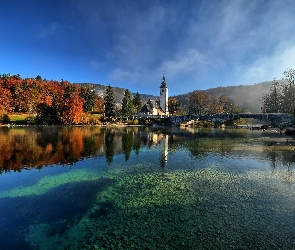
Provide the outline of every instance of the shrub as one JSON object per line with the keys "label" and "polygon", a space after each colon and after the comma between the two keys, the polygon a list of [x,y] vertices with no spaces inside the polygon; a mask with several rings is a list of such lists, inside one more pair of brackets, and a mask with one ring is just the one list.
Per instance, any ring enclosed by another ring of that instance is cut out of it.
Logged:
{"label": "shrub", "polygon": [[6,124],[10,123],[10,119],[8,115],[9,114],[3,114],[1,118],[1,120],[3,124]]}

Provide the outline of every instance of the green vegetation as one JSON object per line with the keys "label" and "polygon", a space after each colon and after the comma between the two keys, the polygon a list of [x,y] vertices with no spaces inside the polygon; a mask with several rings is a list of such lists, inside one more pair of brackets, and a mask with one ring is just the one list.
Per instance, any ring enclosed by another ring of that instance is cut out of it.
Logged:
{"label": "green vegetation", "polygon": [[134,114],[134,106],[133,99],[132,95],[129,90],[126,90],[124,94],[124,96],[122,100],[122,116],[127,118],[127,119],[132,117]]}
{"label": "green vegetation", "polygon": [[[287,248],[292,244],[289,238],[291,234],[285,230],[291,226],[291,222],[281,217],[290,216],[294,213],[294,209],[290,209],[287,204],[278,202],[282,194],[289,201],[295,198],[293,192],[281,184],[280,176],[256,171],[244,173],[231,173],[225,172],[214,166],[193,171],[146,172],[151,167],[147,164],[137,164],[122,169],[122,166],[106,173],[94,173],[95,177],[89,177],[98,179],[102,178],[113,179],[113,183],[98,192],[96,202],[82,217],[77,220],[62,233],[58,234],[50,234],[55,224],[48,223],[32,224],[26,238],[34,246],[40,248],[46,248],[46,243],[57,249],[71,248],[102,249],[109,247],[113,249],[140,249],[144,247],[148,249],[185,249],[189,248],[202,249],[206,247],[212,249],[245,249],[258,247],[262,249],[281,246]],[[76,181],[85,180],[83,172],[80,177],[76,174]],[[265,229],[271,235],[275,233],[276,237],[265,237]],[[284,220],[284,225],[279,224]]]}
{"label": "green vegetation", "polygon": [[106,118],[109,120],[114,119],[115,117],[115,106],[114,95],[112,87],[109,85],[106,91],[106,95],[104,99],[105,105],[104,113]]}
{"label": "green vegetation", "polygon": [[18,125],[25,124],[30,124],[34,123],[35,120],[37,115],[35,114],[4,114],[1,119],[3,124],[9,124],[9,123]]}
{"label": "green vegetation", "polygon": [[137,92],[134,97],[133,100],[134,109],[135,113],[137,113],[141,110],[142,106],[142,102],[141,99],[140,94]]}
{"label": "green vegetation", "polygon": [[50,176],[42,178],[39,182],[32,186],[27,187],[23,187],[12,189],[8,191],[1,191],[0,194],[0,198],[8,197],[12,198],[15,197],[19,197],[35,195],[41,195],[49,191],[53,188],[69,183],[77,181],[93,180],[97,179],[97,176],[93,175],[94,174],[90,172],[85,170],[81,170],[81,171],[70,172],[56,176]]}
{"label": "green vegetation", "polygon": [[295,84],[294,80],[295,76],[295,70],[293,69],[289,69],[284,72],[285,78],[283,82],[279,81],[273,80],[272,86],[268,94],[264,95],[262,98],[262,112],[267,113],[290,113],[294,115],[295,115]]}

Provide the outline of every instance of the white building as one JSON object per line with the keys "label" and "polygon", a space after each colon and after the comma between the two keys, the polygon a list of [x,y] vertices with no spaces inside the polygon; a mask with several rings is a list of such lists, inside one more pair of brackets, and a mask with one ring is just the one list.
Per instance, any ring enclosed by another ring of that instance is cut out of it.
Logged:
{"label": "white building", "polygon": [[163,74],[163,79],[161,83],[160,90],[160,99],[158,100],[153,100],[149,99],[144,105],[141,109],[139,113],[141,114],[148,115],[167,116],[169,116],[168,103],[168,90],[165,79],[164,75]]}
{"label": "white building", "polygon": [[162,109],[163,113],[163,114],[168,116],[169,115],[168,106],[168,90],[165,79],[165,78],[164,74],[163,77],[160,88],[160,108]]}

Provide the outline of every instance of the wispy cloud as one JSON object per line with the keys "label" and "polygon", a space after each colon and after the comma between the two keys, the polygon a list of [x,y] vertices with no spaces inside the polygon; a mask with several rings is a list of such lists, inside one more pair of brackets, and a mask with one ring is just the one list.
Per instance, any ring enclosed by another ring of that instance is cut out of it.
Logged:
{"label": "wispy cloud", "polygon": [[46,26],[41,28],[39,32],[39,37],[44,38],[46,38],[55,34],[56,34],[56,33],[58,29],[59,25],[57,22],[54,22],[50,23],[50,24]]}
{"label": "wispy cloud", "polygon": [[266,81],[272,80],[273,78],[280,79],[283,77],[283,72],[287,69],[291,68],[295,68],[295,60],[294,62],[295,54],[295,45],[291,45],[293,46],[282,47],[276,51],[272,55],[260,57],[252,63],[250,67],[245,65],[239,66],[236,73],[236,78],[240,83],[247,84],[251,84]]}
{"label": "wispy cloud", "polygon": [[207,64],[206,62],[206,58],[199,51],[195,49],[188,49],[185,51],[181,51],[181,53],[175,56],[176,57],[172,60],[164,60],[163,59],[162,64],[159,68],[160,71],[164,71],[172,77],[179,74],[190,73],[195,72],[201,68],[205,68]]}
{"label": "wispy cloud", "polygon": [[129,71],[125,70],[121,68],[117,68],[112,71],[110,76],[110,80],[115,81],[120,81],[118,82],[125,81],[129,81],[127,80],[131,79],[133,80],[136,76],[137,75]]}
{"label": "wispy cloud", "polygon": [[[163,71],[169,82],[169,88],[187,92],[200,88],[201,84],[203,88],[213,87],[222,85],[247,84],[270,80],[274,77],[279,77],[286,68],[294,67],[295,18],[294,14],[295,2],[291,0],[240,0],[184,1],[173,0],[167,1],[151,1],[129,0],[128,4],[123,1],[114,1],[78,0],[65,3],[58,1],[53,4],[47,1],[41,1],[40,8],[49,10],[44,15],[31,13],[27,20],[26,25],[18,30],[24,30],[29,28],[29,32],[22,33],[25,41],[30,41],[31,54],[35,51],[38,56],[50,55],[52,65],[66,65],[60,69],[60,75],[72,74],[82,69],[87,81],[99,82],[106,81],[139,90],[151,88],[152,84],[159,85]],[[6,40],[2,40],[3,46],[8,48],[13,47]],[[46,78],[54,78],[51,70]],[[21,42],[19,50],[26,51]],[[36,36],[42,39],[42,43],[37,39],[30,39]],[[23,4],[26,8],[31,9],[31,5]],[[179,81],[183,82],[180,90]]]}

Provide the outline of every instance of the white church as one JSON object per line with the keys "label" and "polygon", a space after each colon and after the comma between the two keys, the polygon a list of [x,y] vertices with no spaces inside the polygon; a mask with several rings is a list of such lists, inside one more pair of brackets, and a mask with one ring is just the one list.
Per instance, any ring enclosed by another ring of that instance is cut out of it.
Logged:
{"label": "white church", "polygon": [[169,116],[168,105],[168,88],[166,82],[164,74],[162,80],[160,87],[160,97],[159,102],[149,99],[146,104],[145,103],[140,112],[140,113],[148,115],[160,115]]}

